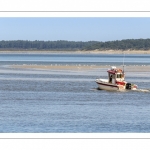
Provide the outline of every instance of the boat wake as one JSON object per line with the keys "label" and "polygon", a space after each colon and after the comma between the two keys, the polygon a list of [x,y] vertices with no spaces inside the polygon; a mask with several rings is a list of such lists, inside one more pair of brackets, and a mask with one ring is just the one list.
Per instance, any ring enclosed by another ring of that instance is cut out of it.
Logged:
{"label": "boat wake", "polygon": [[[134,90],[118,90],[117,92],[133,92],[131,91],[135,92],[133,91],[137,92],[141,92],[150,93],[150,89],[136,89]],[[97,88],[93,88],[89,90],[95,91],[100,90],[101,92],[101,89]],[[117,91],[113,91],[115,92]],[[112,92],[112,91],[111,90],[111,92]]]}
{"label": "boat wake", "polygon": [[150,89],[137,89],[134,91],[141,92],[150,92]]}
{"label": "boat wake", "polygon": [[90,90],[94,91],[101,90],[98,88],[94,88],[90,89]]}

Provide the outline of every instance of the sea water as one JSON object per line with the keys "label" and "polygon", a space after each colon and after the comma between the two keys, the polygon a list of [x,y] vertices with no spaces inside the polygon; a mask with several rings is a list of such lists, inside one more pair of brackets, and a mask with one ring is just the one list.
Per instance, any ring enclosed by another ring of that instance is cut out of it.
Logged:
{"label": "sea water", "polygon": [[[149,133],[150,131],[150,69],[145,72],[129,72],[126,78],[127,81],[133,82],[138,85],[139,90],[133,91],[120,92],[116,91],[112,92],[103,90],[98,90],[95,81],[95,79],[100,77],[107,78],[106,68],[90,70],[61,70],[19,69],[10,67],[11,65],[20,64],[55,65],[53,64],[68,65],[122,65],[122,55],[111,55],[89,54],[0,54],[0,130],[1,133],[121,133],[140,133],[142,132]],[[150,65],[150,55],[127,55],[125,58],[125,64],[130,65]]]}

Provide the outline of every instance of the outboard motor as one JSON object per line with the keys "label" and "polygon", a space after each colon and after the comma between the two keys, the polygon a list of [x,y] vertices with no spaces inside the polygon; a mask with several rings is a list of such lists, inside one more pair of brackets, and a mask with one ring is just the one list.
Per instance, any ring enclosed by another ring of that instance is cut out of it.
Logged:
{"label": "outboard motor", "polygon": [[126,89],[131,90],[131,83],[127,83],[126,85]]}

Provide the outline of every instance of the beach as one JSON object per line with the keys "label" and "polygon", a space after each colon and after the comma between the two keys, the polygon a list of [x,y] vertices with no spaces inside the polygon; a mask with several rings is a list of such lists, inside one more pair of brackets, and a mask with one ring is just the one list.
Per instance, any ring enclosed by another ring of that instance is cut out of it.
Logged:
{"label": "beach", "polygon": [[64,54],[62,53],[67,54],[124,54],[122,53],[127,54],[150,54],[150,50],[78,50],[74,51],[70,50],[71,51],[67,50],[69,51],[61,50],[63,51],[59,50],[61,51],[53,50],[54,51],[50,50],[38,50],[40,51],[33,50],[35,51],[29,50],[12,50],[14,51],[10,50],[0,50],[0,54],[6,54],[4,53],[9,54],[51,54],[49,53],[56,54]]}

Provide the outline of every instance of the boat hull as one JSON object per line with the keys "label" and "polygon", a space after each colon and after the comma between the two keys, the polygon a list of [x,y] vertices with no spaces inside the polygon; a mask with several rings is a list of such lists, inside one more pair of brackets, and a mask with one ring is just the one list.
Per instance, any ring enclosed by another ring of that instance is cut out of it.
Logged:
{"label": "boat hull", "polygon": [[98,88],[102,90],[106,90],[115,91],[119,90],[119,86],[117,85],[111,84],[105,81],[98,79],[96,81],[97,85],[98,83]]}
{"label": "boat hull", "polygon": [[127,88],[126,85],[113,84],[108,82],[108,80],[102,79],[96,79],[96,83],[98,84],[98,88],[101,90],[105,90],[116,91],[120,90],[118,91],[129,90],[137,90],[137,85],[133,84],[132,86],[131,84],[131,88]]}

